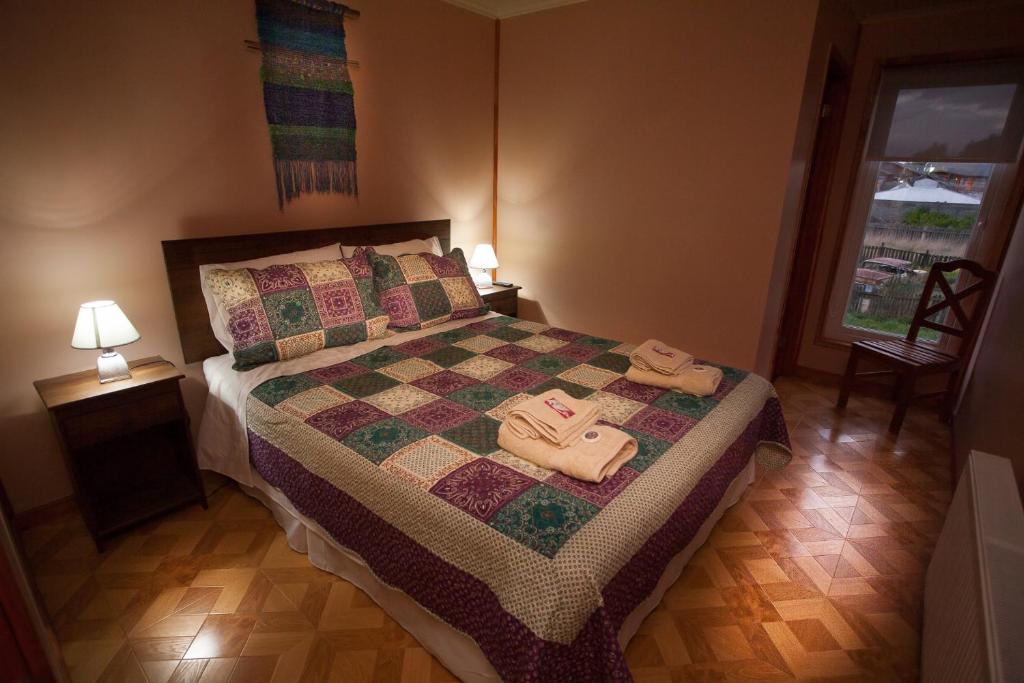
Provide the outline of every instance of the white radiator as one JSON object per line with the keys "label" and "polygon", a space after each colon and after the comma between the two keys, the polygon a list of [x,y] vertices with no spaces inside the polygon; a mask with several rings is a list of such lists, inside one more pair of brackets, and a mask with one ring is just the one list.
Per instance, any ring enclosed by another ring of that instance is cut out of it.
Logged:
{"label": "white radiator", "polygon": [[926,575],[922,648],[922,682],[1024,681],[1024,515],[1010,460],[975,451],[969,457],[960,479]]}

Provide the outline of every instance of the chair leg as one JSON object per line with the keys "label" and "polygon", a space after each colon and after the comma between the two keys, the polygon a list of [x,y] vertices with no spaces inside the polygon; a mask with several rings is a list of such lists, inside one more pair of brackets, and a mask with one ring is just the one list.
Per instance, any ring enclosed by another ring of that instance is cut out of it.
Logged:
{"label": "chair leg", "polygon": [[957,385],[960,371],[958,369],[951,372],[950,375],[940,411],[941,420],[948,422],[952,419],[952,415],[955,405]]}
{"label": "chair leg", "polygon": [[851,348],[847,366],[841,385],[836,407],[841,410],[846,407],[855,378],[860,355],[856,348]]}
{"label": "chair leg", "polygon": [[901,380],[901,376],[898,372],[894,377],[893,383],[889,391],[889,396],[891,401],[896,402],[899,400],[902,383]]}
{"label": "chair leg", "polygon": [[894,436],[898,435],[907,412],[911,400],[913,396],[913,390],[916,378],[914,374],[907,373],[900,376],[898,380],[899,391],[896,403],[896,407],[889,426],[889,432]]}

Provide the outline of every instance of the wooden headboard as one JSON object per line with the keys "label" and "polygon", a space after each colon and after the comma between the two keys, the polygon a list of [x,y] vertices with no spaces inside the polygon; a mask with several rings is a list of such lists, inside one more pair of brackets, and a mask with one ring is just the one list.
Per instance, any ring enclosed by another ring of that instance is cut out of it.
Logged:
{"label": "wooden headboard", "polygon": [[438,237],[446,254],[450,248],[450,220],[443,220],[342,227],[163,241],[162,245],[183,355],[186,363],[198,362],[210,357],[223,354],[225,350],[213,334],[200,284],[199,265],[242,261],[288,252],[316,248],[338,242],[347,245],[380,245],[414,239]]}

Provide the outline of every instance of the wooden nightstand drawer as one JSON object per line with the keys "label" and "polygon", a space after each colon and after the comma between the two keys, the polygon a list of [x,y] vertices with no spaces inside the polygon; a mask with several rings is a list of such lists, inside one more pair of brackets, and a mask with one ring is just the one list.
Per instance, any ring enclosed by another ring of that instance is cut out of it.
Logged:
{"label": "wooden nightstand drawer", "polygon": [[495,285],[491,290],[485,290],[482,294],[482,298],[490,307],[492,311],[504,315],[515,317],[518,315],[518,290],[521,288],[517,286],[509,287],[503,287]]}
{"label": "wooden nightstand drawer", "polygon": [[183,417],[176,383],[168,386],[166,391],[146,393],[144,402],[129,402],[119,401],[97,409],[66,416],[61,421],[61,428],[68,447],[75,448],[88,446],[121,436],[141,431],[149,427],[177,420]]}
{"label": "wooden nightstand drawer", "polygon": [[517,315],[518,309],[516,297],[509,297],[488,303],[493,311],[505,315],[514,317]]}

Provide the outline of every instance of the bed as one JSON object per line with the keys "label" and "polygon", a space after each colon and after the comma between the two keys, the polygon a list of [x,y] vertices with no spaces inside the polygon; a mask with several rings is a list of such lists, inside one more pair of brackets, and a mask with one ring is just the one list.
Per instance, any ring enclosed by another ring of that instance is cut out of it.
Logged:
{"label": "bed", "polygon": [[[724,512],[753,480],[755,459],[778,463],[788,459],[788,436],[772,384],[753,374],[722,366],[725,378],[714,396],[703,399],[635,384],[624,379],[631,344],[491,313],[239,371],[212,337],[198,289],[199,264],[253,257],[336,242],[372,244],[435,236],[448,248],[448,221],[424,223],[167,242],[163,243],[186,361],[201,360],[210,391],[198,440],[200,466],[226,475],[270,508],[296,550],[308,553],[311,563],[354,582],[408,630],[455,675],[465,681],[631,680],[622,651]],[[638,455],[603,484],[588,484],[537,467],[496,447],[497,427],[511,406],[551,387],[602,404],[603,418],[637,437]]]}

